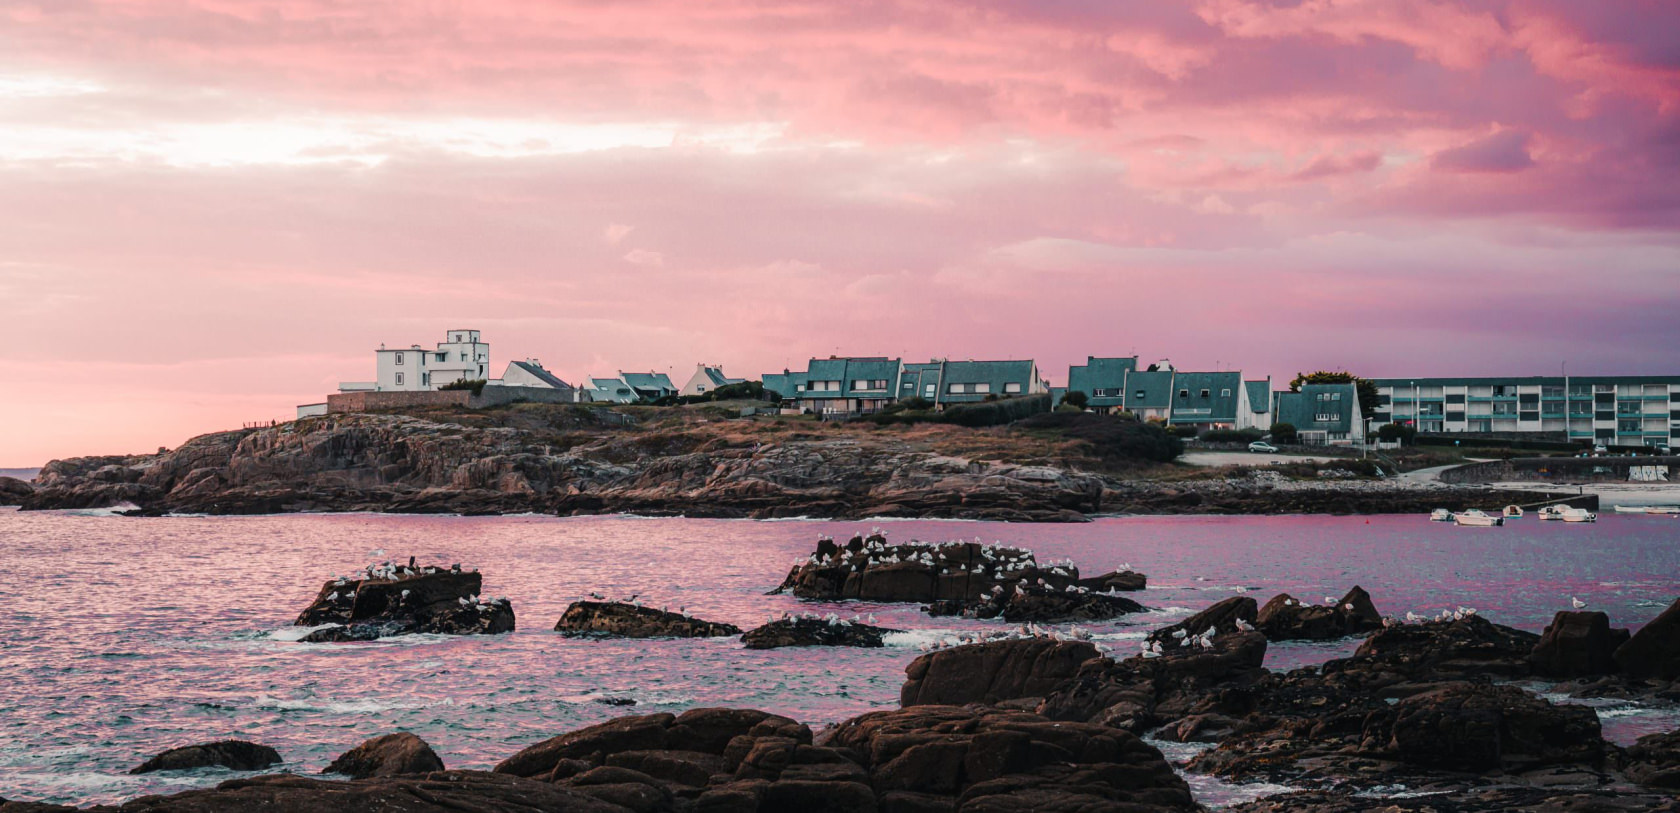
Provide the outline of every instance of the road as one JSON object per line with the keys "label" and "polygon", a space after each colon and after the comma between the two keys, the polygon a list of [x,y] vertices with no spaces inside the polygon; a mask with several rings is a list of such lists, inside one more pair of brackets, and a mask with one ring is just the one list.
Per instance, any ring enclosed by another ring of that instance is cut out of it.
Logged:
{"label": "road", "polygon": [[1317,456],[1240,452],[1206,451],[1186,451],[1177,460],[1190,465],[1210,467],[1225,466],[1261,466],[1277,463],[1306,462],[1336,462],[1347,458],[1328,456]]}

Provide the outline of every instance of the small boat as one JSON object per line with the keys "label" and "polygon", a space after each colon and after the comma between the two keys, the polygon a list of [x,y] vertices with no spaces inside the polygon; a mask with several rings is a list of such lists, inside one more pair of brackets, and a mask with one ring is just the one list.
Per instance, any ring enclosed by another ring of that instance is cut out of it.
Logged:
{"label": "small boat", "polygon": [[1507,518],[1520,518],[1524,516],[1524,510],[1519,506],[1513,504],[1506,506],[1503,510],[1503,516]]}
{"label": "small boat", "polygon": [[1504,516],[1491,516],[1477,509],[1469,509],[1469,510],[1453,514],[1453,520],[1458,526],[1487,527],[1502,526],[1504,522]]}
{"label": "small boat", "polygon": [[1551,521],[1562,520],[1564,512],[1570,508],[1567,505],[1548,505],[1538,509],[1537,515],[1540,520],[1547,521]]}
{"label": "small boat", "polygon": [[1613,512],[1628,514],[1654,514],[1661,515],[1680,514],[1680,506],[1657,505],[1653,506],[1633,506],[1616,505],[1612,506]]}
{"label": "small boat", "polygon": [[1453,517],[1452,513],[1448,509],[1442,508],[1437,508],[1432,511],[1430,517],[1430,521],[1443,522],[1448,522],[1452,521]]}
{"label": "small boat", "polygon": [[1567,508],[1561,512],[1560,519],[1565,522],[1584,522],[1589,523],[1596,522],[1596,513],[1594,513],[1582,508]]}

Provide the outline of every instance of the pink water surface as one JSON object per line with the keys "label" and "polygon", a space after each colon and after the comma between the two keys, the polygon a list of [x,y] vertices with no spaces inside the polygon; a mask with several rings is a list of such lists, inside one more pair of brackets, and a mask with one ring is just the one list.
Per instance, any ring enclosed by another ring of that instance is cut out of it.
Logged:
{"label": "pink water surface", "polygon": [[[1141,600],[1156,611],[1094,626],[1099,642],[1128,655],[1145,632],[1240,591],[1264,600],[1280,590],[1317,601],[1360,583],[1391,616],[1469,606],[1500,623],[1537,631],[1574,596],[1634,627],[1680,595],[1680,520],[1610,515],[1594,526],[1522,521],[1503,529],[1466,529],[1413,517],[1123,517],[1076,525],[1020,525],[939,521],[860,523],[667,519],[342,515],[137,519],[78,512],[21,513],[0,508],[0,730],[0,798],[86,803],[213,784],[226,772],[128,777],[123,772],[160,749],[234,736],[272,745],[298,772],[314,772],[366,737],[401,729],[424,736],[450,767],[485,768],[526,744],[621,714],[721,705],[765,708],[817,725],[896,704],[904,668],[924,644],[1000,624],[928,618],[913,605],[823,604],[765,595],[820,534],[845,535],[878,524],[895,540],[978,538],[1029,547],[1042,557],[1071,557],[1089,574],[1128,563],[1152,577]],[[413,556],[425,563],[461,563],[483,570],[486,594],[513,600],[519,631],[496,637],[416,637],[364,645],[307,645],[293,642],[292,620],[325,579],[375,561]],[[566,605],[592,591],[750,627],[785,611],[875,613],[882,624],[908,630],[883,649],[742,650],[737,640],[573,641],[550,631]],[[1623,705],[1600,709],[1609,736],[1621,741],[1676,725],[1674,710]],[[1268,663],[1281,668],[1342,656],[1357,642],[1274,645]],[[602,697],[635,698],[632,709],[600,704]]]}

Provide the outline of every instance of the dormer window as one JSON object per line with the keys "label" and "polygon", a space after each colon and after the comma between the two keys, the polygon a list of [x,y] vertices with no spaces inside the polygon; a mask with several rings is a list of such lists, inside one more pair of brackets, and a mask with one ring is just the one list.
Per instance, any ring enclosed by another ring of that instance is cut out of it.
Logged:
{"label": "dormer window", "polygon": [[1206,398],[1210,397],[1210,390],[1205,388],[1200,390],[1200,398]]}
{"label": "dormer window", "polygon": [[1189,389],[1179,389],[1178,397],[1182,399],[1187,399],[1189,396]]}

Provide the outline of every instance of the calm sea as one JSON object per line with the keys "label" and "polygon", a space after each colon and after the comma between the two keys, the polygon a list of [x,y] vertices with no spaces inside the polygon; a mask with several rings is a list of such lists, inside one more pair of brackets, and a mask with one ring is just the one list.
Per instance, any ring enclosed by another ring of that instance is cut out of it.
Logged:
{"label": "calm sea", "polygon": [[[365,738],[401,729],[422,735],[452,768],[485,768],[531,742],[622,714],[717,706],[759,707],[819,725],[895,704],[905,667],[925,645],[999,623],[927,618],[914,605],[822,604],[766,595],[821,534],[843,536],[878,525],[894,540],[981,539],[1028,547],[1042,558],[1072,557],[1088,575],[1129,564],[1151,576],[1141,600],[1155,611],[1094,626],[1098,643],[1129,655],[1146,632],[1237,593],[1263,600],[1282,590],[1315,602],[1361,584],[1386,615],[1431,614],[1466,606],[1497,622],[1537,631],[1574,596],[1635,628],[1680,595],[1680,521],[1665,517],[1606,516],[1594,526],[1520,520],[1505,529],[1460,528],[1415,517],[1127,517],[1076,525],[1024,525],[939,521],[844,522],[522,517],[483,518],[347,515],[134,519],[93,512],[0,513],[0,798],[89,804],[216,783],[226,772],[130,777],[123,772],[166,747],[235,736],[277,747],[290,770],[313,773]],[[498,637],[418,637],[361,645],[305,645],[290,623],[325,580],[379,560],[428,562],[481,568],[488,594],[512,599],[519,631]],[[573,641],[550,631],[567,605],[593,591],[748,627],[787,611],[874,613],[881,624],[907,630],[883,650],[826,649],[745,651],[737,640]],[[1675,709],[1609,704],[1598,709],[1609,737],[1623,743],[1680,722]],[[1349,654],[1355,643],[1274,645],[1269,665],[1285,668]],[[1266,791],[1197,780],[1197,792],[1214,805]],[[599,702],[608,697],[635,699],[630,709]]]}

